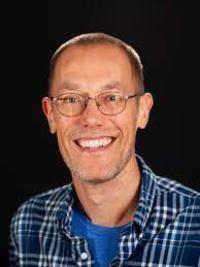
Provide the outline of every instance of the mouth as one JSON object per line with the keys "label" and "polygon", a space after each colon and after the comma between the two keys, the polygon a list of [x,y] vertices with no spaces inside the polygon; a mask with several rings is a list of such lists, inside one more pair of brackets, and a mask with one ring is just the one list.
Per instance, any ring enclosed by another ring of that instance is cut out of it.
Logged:
{"label": "mouth", "polygon": [[98,151],[106,148],[110,146],[116,139],[116,137],[104,136],[105,137],[93,138],[83,138],[77,139],[74,141],[77,146],[81,149],[87,151]]}

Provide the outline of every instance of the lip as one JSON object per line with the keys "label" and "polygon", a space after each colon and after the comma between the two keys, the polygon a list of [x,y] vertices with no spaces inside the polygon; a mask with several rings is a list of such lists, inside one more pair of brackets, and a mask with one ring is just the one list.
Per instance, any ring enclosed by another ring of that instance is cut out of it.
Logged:
{"label": "lip", "polygon": [[[118,137],[110,136],[97,136],[99,137],[95,136],[96,137],[92,136],[94,137],[83,137],[75,139],[73,141],[76,147],[79,151],[89,154],[100,153],[104,152],[112,146],[115,142],[117,138]],[[94,147],[90,148],[80,146],[78,141],[81,140],[87,141],[92,140],[97,140],[104,139],[106,138],[111,138],[111,142],[107,145],[98,147]]]}

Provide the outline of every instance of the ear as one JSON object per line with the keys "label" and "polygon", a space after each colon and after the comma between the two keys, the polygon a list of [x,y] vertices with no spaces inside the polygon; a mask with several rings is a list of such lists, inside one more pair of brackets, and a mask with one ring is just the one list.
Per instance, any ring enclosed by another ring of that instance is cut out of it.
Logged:
{"label": "ear", "polygon": [[53,135],[56,131],[56,126],[55,119],[54,115],[53,108],[51,101],[48,97],[44,97],[42,100],[42,109],[48,121],[49,126],[50,130],[50,131]]}
{"label": "ear", "polygon": [[138,107],[137,124],[137,128],[144,129],[146,126],[148,122],[151,109],[153,105],[153,98],[151,94],[150,93],[146,93],[140,97]]}

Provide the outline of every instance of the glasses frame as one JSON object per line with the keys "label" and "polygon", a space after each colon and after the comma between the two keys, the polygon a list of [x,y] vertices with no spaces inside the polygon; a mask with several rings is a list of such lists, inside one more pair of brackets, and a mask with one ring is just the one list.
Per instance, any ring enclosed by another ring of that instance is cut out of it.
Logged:
{"label": "glasses frame", "polygon": [[[98,98],[105,94],[115,94],[112,92],[104,92],[95,97],[85,96],[80,94],[74,93],[64,93],[55,97],[51,96],[46,97],[53,103],[54,103],[57,109],[60,114],[66,117],[75,117],[79,116],[84,113],[84,112],[87,107],[89,99],[90,100],[94,100],[98,109],[103,115],[110,116],[116,115],[121,113],[125,110],[126,106],[128,100],[134,98],[138,96],[141,96],[145,93],[137,93],[133,95],[126,95],[124,96],[123,94],[117,93],[118,94],[125,100],[123,109],[121,111],[114,113],[110,114],[103,112],[100,108],[101,104],[99,103]],[[85,104],[83,109],[80,113],[73,115],[67,115],[60,111],[57,104],[59,100],[62,100],[62,96],[66,96],[64,95],[77,95],[84,99],[85,100]]]}

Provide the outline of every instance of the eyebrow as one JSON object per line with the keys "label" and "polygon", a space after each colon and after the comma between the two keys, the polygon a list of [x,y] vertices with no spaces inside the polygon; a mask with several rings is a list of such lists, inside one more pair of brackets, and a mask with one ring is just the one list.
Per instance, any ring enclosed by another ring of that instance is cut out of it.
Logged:
{"label": "eyebrow", "polygon": [[[99,88],[98,91],[105,91],[109,90],[120,89],[121,87],[121,83],[118,81],[114,81],[116,80],[112,81],[111,81],[104,85]],[[81,86],[73,82],[68,81],[64,81],[59,87],[61,88],[59,89],[74,91],[81,89]]]}
{"label": "eyebrow", "polygon": [[63,81],[65,82],[62,82],[60,86],[59,85],[60,89],[64,89],[73,90],[71,91],[76,90],[79,88],[78,84],[71,82],[67,81]]}
{"label": "eyebrow", "polygon": [[119,89],[121,88],[121,85],[119,81],[113,81],[109,82],[108,84],[106,84],[100,88],[100,91],[110,90]]}

